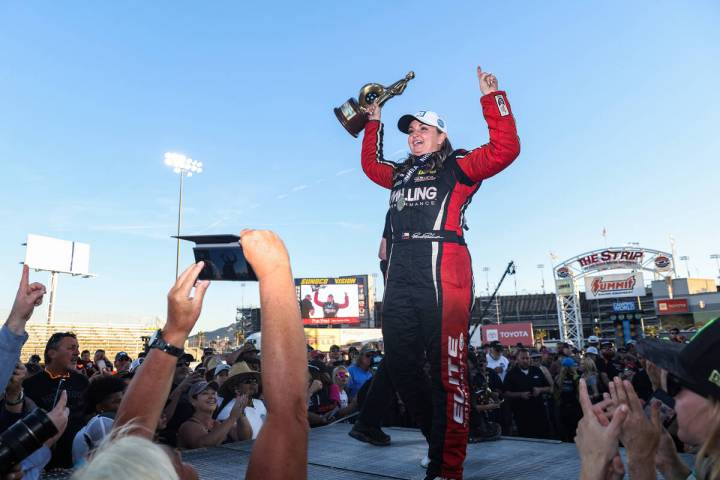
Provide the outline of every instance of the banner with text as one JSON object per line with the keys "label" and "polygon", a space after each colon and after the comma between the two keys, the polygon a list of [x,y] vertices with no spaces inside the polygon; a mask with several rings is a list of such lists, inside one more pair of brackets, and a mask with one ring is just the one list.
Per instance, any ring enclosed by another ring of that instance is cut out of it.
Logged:
{"label": "banner with text", "polygon": [[644,284],[643,272],[632,272],[625,274],[614,274],[584,277],[586,297],[589,300],[595,299],[637,296],[645,296],[646,292]]}
{"label": "banner with text", "polygon": [[520,343],[526,346],[534,346],[534,340],[532,323],[526,322],[524,323],[517,323],[493,325],[486,325],[482,327],[482,343],[489,343],[497,341],[506,346],[514,346]]}

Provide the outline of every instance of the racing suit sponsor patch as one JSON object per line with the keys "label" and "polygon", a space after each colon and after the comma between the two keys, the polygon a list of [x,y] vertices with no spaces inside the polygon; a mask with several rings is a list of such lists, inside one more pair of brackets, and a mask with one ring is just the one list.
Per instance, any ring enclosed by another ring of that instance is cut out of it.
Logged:
{"label": "racing suit sponsor patch", "polygon": [[509,115],[509,110],[505,101],[505,100],[502,95],[496,95],[495,98],[496,103],[500,112],[501,116],[505,116]]}

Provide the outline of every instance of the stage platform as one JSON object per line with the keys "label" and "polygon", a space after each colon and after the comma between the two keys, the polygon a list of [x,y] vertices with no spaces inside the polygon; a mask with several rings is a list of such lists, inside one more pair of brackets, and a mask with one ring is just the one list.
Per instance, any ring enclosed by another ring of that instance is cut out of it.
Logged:
{"label": "stage platform", "polygon": [[[426,472],[419,464],[426,453],[427,445],[419,430],[400,428],[383,428],[392,438],[392,444],[387,447],[377,447],[356,441],[347,435],[352,425],[342,423],[311,430],[308,457],[308,480],[376,480],[380,479],[423,480]],[[580,461],[574,444],[548,440],[539,440],[515,437],[504,437],[496,441],[468,445],[467,456],[465,463],[465,480],[489,480],[493,479],[512,480],[537,479],[570,480],[579,478]],[[253,442],[241,442],[212,448],[183,451],[183,460],[195,466],[203,480],[244,480]],[[71,471],[42,476],[53,480],[70,478]],[[683,455],[684,460],[691,466],[693,459],[691,455]]]}
{"label": "stage platform", "polygon": [[[393,439],[390,447],[377,447],[356,441],[347,435],[352,425],[346,424],[338,424],[311,430],[308,454],[308,479],[313,480],[363,480],[382,479],[423,480],[426,472],[419,464],[426,453],[427,445],[419,430],[399,428],[383,428]],[[512,437],[504,437],[496,441],[469,445],[464,478],[468,480],[495,479],[579,479],[580,465],[579,458],[574,444]],[[252,446],[252,442],[243,442],[210,449],[201,449],[183,452],[183,460],[194,465],[203,479],[231,480],[244,478]]]}

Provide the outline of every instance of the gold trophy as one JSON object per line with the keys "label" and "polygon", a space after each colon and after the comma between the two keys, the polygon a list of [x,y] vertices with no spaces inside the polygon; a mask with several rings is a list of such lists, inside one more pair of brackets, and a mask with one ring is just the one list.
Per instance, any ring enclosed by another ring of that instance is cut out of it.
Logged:
{"label": "gold trophy", "polygon": [[367,107],[377,100],[381,107],[386,101],[395,96],[403,93],[409,81],[415,77],[414,72],[410,71],[404,78],[386,87],[376,83],[370,83],[361,87],[357,102],[354,98],[350,98],[338,108],[333,108],[338,119],[343,126],[353,137],[357,137],[359,132],[363,130],[368,120]]}

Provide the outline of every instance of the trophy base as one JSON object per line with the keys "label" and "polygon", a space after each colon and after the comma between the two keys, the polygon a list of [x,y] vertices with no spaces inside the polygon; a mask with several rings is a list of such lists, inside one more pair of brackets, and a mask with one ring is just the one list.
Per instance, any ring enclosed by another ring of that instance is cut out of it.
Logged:
{"label": "trophy base", "polygon": [[361,108],[354,98],[350,98],[344,103],[340,107],[334,108],[334,112],[338,120],[342,125],[352,136],[357,138],[358,134],[364,129],[369,117]]}

